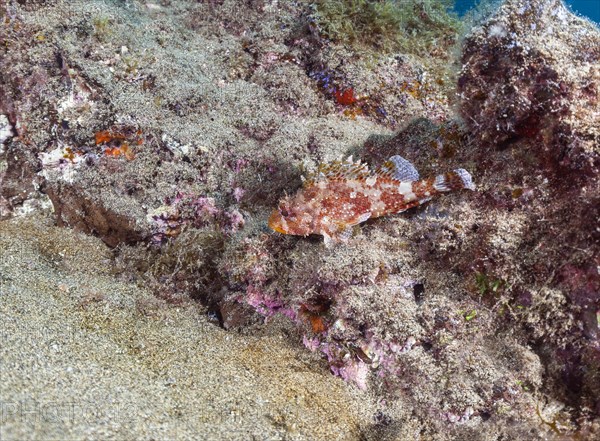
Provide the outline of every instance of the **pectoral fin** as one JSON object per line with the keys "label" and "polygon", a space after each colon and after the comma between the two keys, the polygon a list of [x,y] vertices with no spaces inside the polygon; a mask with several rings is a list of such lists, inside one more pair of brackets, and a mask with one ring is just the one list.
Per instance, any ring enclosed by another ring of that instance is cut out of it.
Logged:
{"label": "pectoral fin", "polygon": [[366,221],[371,218],[371,214],[372,213],[368,212],[360,215],[355,223],[352,224],[358,224],[362,223]]}
{"label": "pectoral fin", "polygon": [[340,242],[345,242],[352,237],[353,231],[353,225],[345,224],[338,224],[337,228],[334,232],[328,233],[323,233],[324,241],[326,247],[329,248]]}
{"label": "pectoral fin", "polygon": [[336,237],[338,241],[346,241],[352,237],[353,229],[354,228],[350,225],[346,225],[337,232]]}
{"label": "pectoral fin", "polygon": [[328,248],[332,248],[336,242],[332,236],[326,233],[323,233],[324,243],[325,247]]}

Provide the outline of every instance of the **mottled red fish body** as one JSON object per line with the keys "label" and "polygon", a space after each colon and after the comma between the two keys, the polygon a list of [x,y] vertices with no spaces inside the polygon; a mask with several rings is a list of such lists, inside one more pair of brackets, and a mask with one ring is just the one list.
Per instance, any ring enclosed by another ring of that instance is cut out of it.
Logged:
{"label": "mottled red fish body", "polygon": [[294,196],[285,198],[280,201],[278,209],[273,211],[269,219],[269,227],[278,233],[306,236],[312,234],[322,234],[327,245],[348,239],[352,233],[352,227],[372,218],[401,212],[430,200],[434,196],[440,193],[464,188],[475,190],[470,174],[462,168],[430,179],[419,180],[418,172],[410,162],[399,156],[395,156],[371,173],[365,164],[352,162],[351,158],[346,161],[338,161],[328,164],[321,164],[317,171],[304,180],[304,186]]}

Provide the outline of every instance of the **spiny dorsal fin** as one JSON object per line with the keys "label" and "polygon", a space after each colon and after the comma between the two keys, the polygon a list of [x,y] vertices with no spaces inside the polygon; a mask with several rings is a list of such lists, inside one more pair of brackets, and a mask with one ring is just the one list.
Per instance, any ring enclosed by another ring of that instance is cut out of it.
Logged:
{"label": "spiny dorsal fin", "polygon": [[413,182],[419,180],[419,174],[418,172],[412,163],[398,155],[394,155],[381,165],[375,172],[376,175],[404,182]]}
{"label": "spiny dorsal fin", "polygon": [[328,163],[323,163],[319,164],[316,170],[307,174],[303,181],[303,185],[306,187],[325,180],[337,180],[341,179],[356,180],[365,179],[372,175],[371,174],[366,163],[365,165],[359,161],[354,162],[351,156],[346,160],[338,160]]}

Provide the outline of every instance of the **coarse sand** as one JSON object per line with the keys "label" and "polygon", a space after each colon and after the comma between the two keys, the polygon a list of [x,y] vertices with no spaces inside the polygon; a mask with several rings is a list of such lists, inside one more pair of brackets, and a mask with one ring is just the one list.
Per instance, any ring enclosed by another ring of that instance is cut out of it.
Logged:
{"label": "coarse sand", "polygon": [[2,287],[0,306],[2,327],[0,396],[2,417],[1,440],[137,439],[220,439],[224,440],[273,439],[357,439],[362,428],[368,425],[372,407],[367,396],[329,373],[326,367],[301,346],[276,335],[245,336],[225,331],[210,323],[204,310],[193,302],[176,308],[165,304],[142,287],[116,280],[109,274],[110,251],[100,240],[53,226],[49,219],[38,218],[3,221],[0,225],[0,271]]}

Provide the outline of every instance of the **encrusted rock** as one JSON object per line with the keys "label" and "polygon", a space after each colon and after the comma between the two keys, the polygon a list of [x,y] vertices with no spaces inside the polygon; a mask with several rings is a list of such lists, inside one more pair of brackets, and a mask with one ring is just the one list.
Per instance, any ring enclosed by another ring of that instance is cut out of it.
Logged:
{"label": "encrusted rock", "polygon": [[460,111],[476,143],[471,156],[486,175],[479,207],[481,220],[469,254],[464,256],[462,267],[478,268],[477,286],[483,298],[509,299],[506,305],[520,309],[509,313],[522,323],[547,368],[548,382],[560,398],[581,409],[588,407],[600,413],[598,378],[600,370],[600,342],[598,338],[600,234],[597,221],[600,210],[600,31],[594,24],[572,14],[560,0],[506,0],[494,15],[474,30],[465,43],[458,86],[461,97]]}
{"label": "encrusted rock", "polygon": [[570,13],[561,0],[507,0],[491,18],[475,29],[465,42],[462,59],[463,67],[458,83],[461,100],[461,111],[467,124],[482,142],[501,148],[522,140],[532,140],[531,150],[546,157],[550,167],[581,170],[590,175],[598,172],[600,148],[600,128],[597,122],[600,118],[600,33],[595,25]]}

